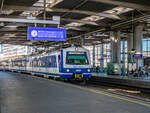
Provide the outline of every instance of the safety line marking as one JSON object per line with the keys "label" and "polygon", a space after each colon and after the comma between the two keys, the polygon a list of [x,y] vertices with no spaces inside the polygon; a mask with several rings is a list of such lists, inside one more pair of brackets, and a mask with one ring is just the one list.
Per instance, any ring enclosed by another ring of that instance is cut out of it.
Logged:
{"label": "safety line marking", "polygon": [[147,103],[140,102],[126,98],[118,96],[119,95],[113,95],[106,93],[103,91],[99,91],[94,89],[81,87],[82,86],[76,86],[72,84],[68,84],[60,82],[54,81],[53,82],[63,85],[61,84],[68,86],[69,86],[83,90],[84,90],[98,94],[99,94],[111,97],[115,98],[126,101],[133,103],[140,104],[138,105],[143,105],[149,107],[150,107],[150,104],[145,104]]}
{"label": "safety line marking", "polygon": [[146,104],[142,102],[140,102],[126,98],[125,98],[118,96],[113,95],[105,93],[106,92],[96,91],[98,90],[89,89],[89,91],[99,94],[105,95],[111,97],[116,98],[122,100],[123,100],[134,103],[146,106],[150,107],[150,104]]}
{"label": "safety line marking", "polygon": [[[41,78],[37,77],[37,78],[49,81],[53,82],[53,83],[67,86],[76,88],[86,91],[93,92],[94,93],[103,95],[115,98],[126,101],[133,103],[134,103],[145,106],[150,107],[150,104],[145,104],[147,103],[140,102],[126,98],[121,97],[116,95],[112,95],[107,93],[103,91],[99,91],[94,89],[88,88],[83,87],[72,84],[69,84],[61,82],[48,79]],[[35,77],[34,75],[33,77]]]}

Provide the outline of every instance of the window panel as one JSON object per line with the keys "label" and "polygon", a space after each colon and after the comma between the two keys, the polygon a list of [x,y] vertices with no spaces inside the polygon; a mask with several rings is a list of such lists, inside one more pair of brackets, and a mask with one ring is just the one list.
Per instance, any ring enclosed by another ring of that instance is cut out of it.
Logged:
{"label": "window panel", "polygon": [[142,43],[143,49],[143,55],[149,57],[150,57],[150,38],[145,38],[147,39],[143,39]]}

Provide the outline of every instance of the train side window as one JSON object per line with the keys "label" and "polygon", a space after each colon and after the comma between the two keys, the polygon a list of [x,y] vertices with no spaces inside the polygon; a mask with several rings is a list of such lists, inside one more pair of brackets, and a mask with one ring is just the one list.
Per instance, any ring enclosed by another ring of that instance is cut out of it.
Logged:
{"label": "train side window", "polygon": [[16,66],[21,66],[21,62],[19,61],[18,60],[18,65]]}
{"label": "train side window", "polygon": [[44,62],[43,63],[43,58],[41,58],[41,68],[43,66]]}
{"label": "train side window", "polygon": [[38,67],[41,67],[41,59],[39,59],[38,62]]}
{"label": "train side window", "polygon": [[33,67],[33,64],[31,60],[30,63],[30,67]]}
{"label": "train side window", "polygon": [[56,60],[56,56],[50,56],[49,59],[49,67],[57,67]]}
{"label": "train side window", "polygon": [[56,56],[54,56],[52,57],[53,63],[53,67],[57,67],[56,58]]}
{"label": "train side window", "polygon": [[35,63],[31,65],[34,67],[38,67],[38,61],[37,59],[33,62]]}
{"label": "train side window", "polygon": [[15,62],[15,66],[19,65],[18,64],[16,60]]}
{"label": "train side window", "polygon": [[33,67],[36,67],[37,61],[35,59],[33,62]]}
{"label": "train side window", "polygon": [[32,67],[32,61],[29,61],[29,67]]}
{"label": "train side window", "polygon": [[32,61],[32,67],[34,67],[34,61]]}
{"label": "train side window", "polygon": [[41,65],[40,65],[42,68],[43,64],[43,59],[41,59]]}
{"label": "train side window", "polygon": [[40,60],[38,58],[37,63],[37,67],[41,66],[40,65]]}
{"label": "train side window", "polygon": [[47,65],[47,61],[46,63],[47,59],[48,58],[44,57],[44,67],[48,66]]}
{"label": "train side window", "polygon": [[42,66],[46,67],[45,66],[46,62],[45,61],[45,57],[43,57],[42,60]]}
{"label": "train side window", "polygon": [[22,67],[26,66],[25,65],[25,62],[23,60],[22,62]]}
{"label": "train side window", "polygon": [[52,66],[52,57],[50,55],[49,59],[50,67]]}
{"label": "train side window", "polygon": [[58,62],[60,65],[60,55],[58,55]]}
{"label": "train side window", "polygon": [[48,57],[45,57],[45,65],[47,68],[48,64]]}

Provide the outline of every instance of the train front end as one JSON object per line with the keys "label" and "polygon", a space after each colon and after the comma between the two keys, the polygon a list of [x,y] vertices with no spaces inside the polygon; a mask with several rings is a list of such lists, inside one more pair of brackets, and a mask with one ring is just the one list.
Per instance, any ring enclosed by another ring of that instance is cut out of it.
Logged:
{"label": "train front end", "polygon": [[72,47],[70,48],[66,48],[68,49],[61,50],[61,60],[62,62],[60,64],[60,70],[63,74],[62,78],[68,78],[78,80],[86,80],[90,78],[91,76],[92,69],[90,63],[90,58],[89,51],[83,48],[79,47],[78,48],[76,47]]}

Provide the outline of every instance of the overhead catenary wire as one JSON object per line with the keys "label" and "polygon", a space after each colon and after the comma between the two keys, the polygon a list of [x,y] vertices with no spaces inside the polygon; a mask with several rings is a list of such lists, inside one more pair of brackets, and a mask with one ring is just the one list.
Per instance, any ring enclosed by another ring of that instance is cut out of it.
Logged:
{"label": "overhead catenary wire", "polygon": [[[43,15],[43,19],[46,20],[46,0],[44,0],[43,3],[44,11]],[[44,24],[43,27],[46,27],[46,24]]]}
{"label": "overhead catenary wire", "polygon": [[4,0],[2,0],[1,3],[1,12],[3,10],[4,2]]}

